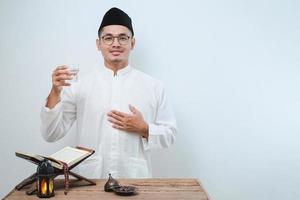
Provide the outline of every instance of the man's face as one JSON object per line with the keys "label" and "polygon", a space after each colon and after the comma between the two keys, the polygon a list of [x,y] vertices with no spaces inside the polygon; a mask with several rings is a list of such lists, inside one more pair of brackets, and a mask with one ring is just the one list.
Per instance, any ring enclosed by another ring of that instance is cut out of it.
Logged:
{"label": "man's face", "polygon": [[111,66],[124,66],[128,65],[129,55],[131,50],[134,48],[135,42],[134,38],[132,38],[132,35],[130,31],[127,27],[120,25],[110,25],[104,27],[101,33],[100,38],[96,40],[98,50],[101,51],[102,55],[103,55],[105,63]]}

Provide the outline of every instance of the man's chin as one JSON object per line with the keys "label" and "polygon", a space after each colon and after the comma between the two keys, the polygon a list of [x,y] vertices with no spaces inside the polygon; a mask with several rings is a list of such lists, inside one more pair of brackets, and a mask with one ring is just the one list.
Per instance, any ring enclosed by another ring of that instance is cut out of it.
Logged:
{"label": "man's chin", "polygon": [[122,59],[118,58],[113,58],[115,59],[111,59],[111,62],[115,63],[119,63],[122,62]]}

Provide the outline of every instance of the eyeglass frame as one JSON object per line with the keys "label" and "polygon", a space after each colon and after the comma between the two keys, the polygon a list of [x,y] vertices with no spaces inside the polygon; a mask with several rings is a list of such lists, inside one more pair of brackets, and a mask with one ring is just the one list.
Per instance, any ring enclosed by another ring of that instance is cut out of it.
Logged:
{"label": "eyeglass frame", "polygon": [[[103,43],[109,46],[113,44],[115,40],[116,37],[118,42],[120,45],[127,45],[129,41],[130,37],[131,39],[132,37],[124,33],[119,34],[118,36],[114,36],[111,34],[106,34],[100,37],[103,41]],[[107,36],[111,36],[113,39],[111,43],[109,44],[105,43],[104,37],[105,37]],[[120,37],[122,36],[126,36],[128,40],[127,41],[125,44],[120,43]]]}

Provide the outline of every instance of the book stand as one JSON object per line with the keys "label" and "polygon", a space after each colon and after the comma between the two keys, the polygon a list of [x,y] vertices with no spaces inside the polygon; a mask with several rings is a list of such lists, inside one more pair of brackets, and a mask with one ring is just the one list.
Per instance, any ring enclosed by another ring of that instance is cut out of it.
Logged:
{"label": "book stand", "polygon": [[[69,174],[78,180],[82,180],[85,181],[89,183],[89,185],[96,185],[96,182],[93,181],[85,177],[71,171],[71,170],[79,164],[84,160],[93,154],[96,151],[82,147],[76,147],[76,148],[84,150],[89,151],[92,153],[69,168],[68,167],[61,169],[55,168],[54,166],[54,178],[60,175],[64,175],[65,177],[65,192],[63,193],[67,194],[69,189]],[[27,195],[31,195],[35,193],[37,191],[36,184],[38,175],[35,171],[35,173],[28,177],[22,181],[17,185],[15,187],[16,190],[20,190],[24,187],[30,184],[32,184],[31,186],[26,192]],[[24,157],[23,156],[16,153],[16,156],[26,159],[35,164],[38,165],[41,161],[35,159]],[[41,156],[53,162],[56,162],[66,166],[66,164],[60,161],[55,160],[55,159],[43,156]]]}

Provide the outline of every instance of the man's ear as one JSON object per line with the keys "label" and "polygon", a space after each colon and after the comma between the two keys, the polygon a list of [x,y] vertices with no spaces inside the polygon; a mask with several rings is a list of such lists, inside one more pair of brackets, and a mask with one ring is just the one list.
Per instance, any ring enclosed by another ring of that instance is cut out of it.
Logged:
{"label": "man's ear", "polygon": [[98,39],[100,38],[96,39],[96,46],[99,51],[101,50],[100,47],[100,39]]}
{"label": "man's ear", "polygon": [[135,46],[135,38],[132,38],[131,43],[131,50],[133,50]]}

